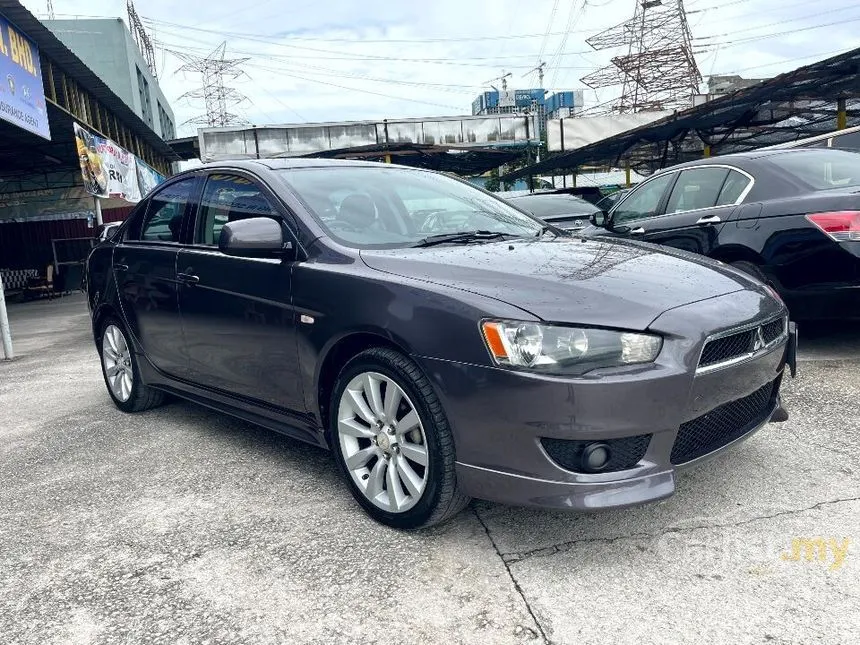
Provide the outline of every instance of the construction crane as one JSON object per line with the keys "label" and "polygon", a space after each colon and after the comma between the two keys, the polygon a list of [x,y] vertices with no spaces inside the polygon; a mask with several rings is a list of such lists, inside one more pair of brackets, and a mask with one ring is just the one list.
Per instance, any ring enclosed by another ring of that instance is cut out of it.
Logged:
{"label": "construction crane", "polygon": [[484,85],[488,85],[494,90],[499,92],[498,88],[493,85],[494,82],[501,81],[502,90],[507,90],[507,78],[512,77],[512,73],[510,72],[505,73],[502,69],[502,75],[498,77],[492,78],[482,84]]}
{"label": "construction crane", "polygon": [[536,72],[538,73],[539,85],[540,89],[544,87],[543,83],[544,81],[544,69],[547,63],[541,60],[538,66],[527,72],[526,75]]}

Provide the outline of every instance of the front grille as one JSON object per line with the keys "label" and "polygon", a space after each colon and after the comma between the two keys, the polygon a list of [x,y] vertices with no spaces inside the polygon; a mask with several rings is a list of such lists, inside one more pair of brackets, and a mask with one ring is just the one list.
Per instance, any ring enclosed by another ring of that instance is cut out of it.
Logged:
{"label": "front grille", "polygon": [[676,465],[685,463],[712,452],[741,437],[765,421],[770,413],[773,406],[776,380],[745,397],[722,405],[699,417],[681,425],[671,453],[671,462]]}
{"label": "front grille", "polygon": [[762,334],[765,342],[768,344],[778,339],[785,331],[785,322],[783,318],[781,318],[770,322],[762,326]]}
{"label": "front grille", "polygon": [[[784,316],[763,324],[763,325],[710,340],[704,346],[699,362],[698,368],[713,366],[749,355],[758,350],[764,349],[777,341],[785,335],[786,328]],[[759,341],[759,331],[764,345]]]}
{"label": "front grille", "polygon": [[574,472],[589,472],[581,466],[582,453],[589,444],[598,443],[607,445],[611,452],[611,457],[605,468],[599,472],[613,472],[633,468],[645,455],[652,435],[648,434],[616,439],[602,440],[568,440],[549,438],[542,438],[541,442],[548,455],[561,467]]}
{"label": "front grille", "polygon": [[720,363],[751,352],[753,347],[755,336],[755,329],[722,337],[709,342],[705,346],[699,363],[699,367],[703,367]]}

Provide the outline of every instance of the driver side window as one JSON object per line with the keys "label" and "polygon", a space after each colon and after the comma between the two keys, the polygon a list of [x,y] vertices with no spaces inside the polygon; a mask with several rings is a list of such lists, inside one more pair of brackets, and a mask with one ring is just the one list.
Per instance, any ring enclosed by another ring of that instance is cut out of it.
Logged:
{"label": "driver side window", "polygon": [[629,221],[651,217],[658,215],[658,209],[663,196],[676,177],[677,173],[669,173],[646,182],[624,199],[612,213],[612,224],[625,223]]}
{"label": "driver side window", "polygon": [[198,226],[195,236],[195,243],[210,246],[218,245],[221,230],[225,223],[256,217],[265,217],[278,218],[278,214],[258,187],[250,180],[244,177],[219,173],[210,175],[207,180],[198,214]]}

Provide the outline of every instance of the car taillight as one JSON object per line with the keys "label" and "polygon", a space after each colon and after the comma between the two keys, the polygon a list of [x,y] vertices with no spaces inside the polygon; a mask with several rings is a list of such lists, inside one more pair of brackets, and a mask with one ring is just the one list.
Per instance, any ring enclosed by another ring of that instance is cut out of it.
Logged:
{"label": "car taillight", "polygon": [[847,241],[860,241],[860,211],[835,211],[831,212],[826,212],[810,214],[806,215],[806,219],[810,221],[823,232],[836,241],[842,242]]}

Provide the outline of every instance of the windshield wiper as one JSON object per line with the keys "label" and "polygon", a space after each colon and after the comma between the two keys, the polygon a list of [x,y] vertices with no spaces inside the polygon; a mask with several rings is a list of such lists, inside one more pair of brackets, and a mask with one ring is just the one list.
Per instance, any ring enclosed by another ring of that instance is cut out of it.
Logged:
{"label": "windshield wiper", "polygon": [[471,231],[441,234],[429,236],[414,244],[412,248],[422,248],[447,243],[455,243],[490,240],[502,238],[509,236],[513,237],[516,235],[509,233],[497,232],[486,230]]}
{"label": "windshield wiper", "polygon": [[550,224],[541,227],[535,235],[536,238],[540,238],[548,232],[552,233],[555,237],[566,236],[570,235],[570,232]]}

